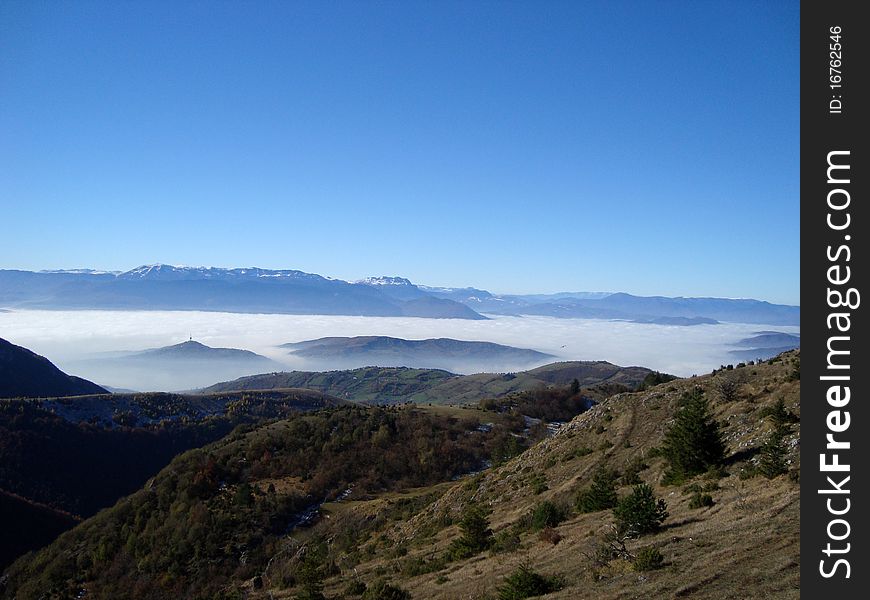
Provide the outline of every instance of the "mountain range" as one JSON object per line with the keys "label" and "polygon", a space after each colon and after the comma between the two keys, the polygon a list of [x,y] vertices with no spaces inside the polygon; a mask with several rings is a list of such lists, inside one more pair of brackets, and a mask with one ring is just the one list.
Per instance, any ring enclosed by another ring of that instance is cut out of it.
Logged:
{"label": "mountain range", "polygon": [[625,293],[579,292],[522,295],[496,294],[478,288],[449,288],[418,285],[403,277],[376,277],[350,282],[295,270],[271,270],[256,268],[181,267],[158,264],[139,267],[125,272],[111,272],[88,270],[30,272],[18,270],[0,270],[0,305],[9,308],[145,310],[199,310],[227,312],[419,317],[432,318],[486,319],[483,313],[495,315],[533,315],[567,318],[614,319],[649,322],[665,318],[673,325],[693,325],[718,321],[781,325],[800,325],[800,308],[750,299],[642,297]]}

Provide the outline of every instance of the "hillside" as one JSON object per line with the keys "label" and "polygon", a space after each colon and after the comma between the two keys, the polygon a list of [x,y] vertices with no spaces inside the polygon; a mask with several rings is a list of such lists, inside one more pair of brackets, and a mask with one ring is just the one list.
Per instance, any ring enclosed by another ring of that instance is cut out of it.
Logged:
{"label": "hillside", "polygon": [[[285,534],[312,517],[321,501],[351,496],[362,499],[402,488],[436,484],[480,468],[512,438],[511,433],[524,426],[511,419],[480,413],[425,411],[417,409],[346,407],[293,417],[247,432],[241,430],[206,448],[184,453],[136,493],[78,526],[35,555],[23,558],[7,572],[3,597],[31,598],[53,587],[52,597],[74,595],[84,586],[91,598],[218,598],[235,580],[252,578],[278,548]],[[481,427],[480,416],[490,419],[486,427]]]}
{"label": "hillside", "polygon": [[[534,580],[556,590],[547,598],[799,598],[799,354],[793,352],[765,363],[664,383],[642,392],[616,394],[576,418],[516,457],[499,450],[517,426],[497,413],[452,408],[348,408],[278,422],[179,457],[142,490],[75,528],[43,551],[19,561],[6,572],[5,597],[35,598],[54,585],[55,595],[82,593],[104,599],[122,590],[131,598],[234,597],[289,599],[322,586],[327,598],[374,598],[384,579],[418,599],[495,598],[520,566],[551,578]],[[722,433],[726,458],[719,468],[670,486],[662,483],[668,465],[661,447],[678,411],[691,397],[706,398]],[[653,494],[668,504],[662,528],[627,540],[617,556],[603,544],[614,520],[612,510],[578,511],[578,500],[602,467],[616,470],[614,484],[619,498],[627,498],[638,480],[650,484]],[[768,479],[757,472],[777,421],[786,433],[779,445],[788,473]],[[494,532],[486,551],[457,544],[475,506],[483,510],[484,524]],[[654,549],[662,555],[660,568],[652,557],[642,572],[631,562]],[[454,474],[471,471],[487,455],[495,465],[453,483]]]}
{"label": "hillside", "polygon": [[25,348],[13,344],[0,338],[0,398],[67,396],[107,393],[105,389],[87,380],[64,373],[46,358],[38,355]]}
{"label": "hillside", "polygon": [[61,533],[73,527],[79,520],[70,515],[32,502],[13,494],[0,490],[0,515],[2,515],[3,541],[0,545],[0,571],[11,563],[19,556],[29,551],[36,550],[50,543]]}
{"label": "hillside", "polygon": [[0,493],[7,492],[0,515],[0,555],[9,561],[0,561],[0,569],[22,553],[49,543],[60,532],[75,524],[74,516],[90,516],[137,489],[181,452],[216,441],[240,425],[250,425],[304,411],[340,405],[341,401],[307,390],[284,390],[279,392],[253,392],[204,396],[184,396],[173,394],[124,394],[84,396],[38,400],[0,400]]}
{"label": "hillside", "polygon": [[352,368],[369,365],[378,365],[383,367],[400,366],[454,370],[474,368],[480,371],[519,368],[545,363],[554,356],[529,349],[512,347],[488,342],[460,340],[445,338],[413,340],[384,336],[358,336],[354,337],[330,337],[285,344],[280,347],[290,350],[293,356],[327,362],[340,368]]}
{"label": "hillside", "polygon": [[474,404],[486,398],[502,397],[512,393],[537,389],[551,385],[568,385],[575,377],[583,387],[605,383],[625,386],[629,389],[635,389],[653,371],[640,367],[622,367],[603,361],[574,361],[554,363],[519,373],[484,373],[472,375],[455,375],[444,370],[370,367],[343,371],[315,372],[289,372],[258,375],[216,384],[200,390],[203,393],[295,387],[317,390],[350,401],[389,404],[409,401],[421,404]]}
{"label": "hillside", "polygon": [[[769,479],[756,473],[761,448],[773,430],[771,411],[781,399],[788,414],[800,416],[800,384],[796,376],[797,354],[789,353],[771,364],[753,365],[708,376],[673,381],[639,393],[618,394],[585,413],[515,459],[432,494],[412,516],[361,532],[334,560],[345,568],[324,578],[326,594],[333,597],[347,589],[349,578],[370,584],[384,578],[411,592],[411,598],[494,598],[506,579],[524,564],[540,574],[561,576],[562,588],[546,598],[612,600],[627,598],[799,598],[799,422],[789,423],[784,445],[789,474]],[[642,548],[656,548],[664,556],[663,568],[637,572],[628,561],[599,553],[614,520],[610,510],[582,513],[575,507],[580,492],[588,489],[599,467],[618,470],[617,491],[621,498],[630,494],[632,477],[651,484],[655,495],[666,500],[668,514],[660,531],[627,542],[627,550],[635,557]],[[666,462],[656,454],[683,395],[699,385],[711,401],[714,416],[722,426],[727,453],[723,476],[692,478],[679,485],[661,485]],[[344,502],[325,506],[328,517],[299,540],[308,545],[353,526],[362,529],[373,515],[420,496],[418,492],[401,497],[382,498],[380,503]],[[462,535],[456,524],[470,505],[483,507],[495,536],[494,548],[464,560],[444,560],[451,544]],[[299,560],[274,564],[268,584],[276,598],[290,598],[297,588],[280,591],[286,574],[298,570]],[[534,517],[548,501],[559,511],[550,528],[535,530]],[[690,504],[697,490],[710,492],[713,506],[696,508]],[[731,380],[739,384],[732,398],[722,391]]]}

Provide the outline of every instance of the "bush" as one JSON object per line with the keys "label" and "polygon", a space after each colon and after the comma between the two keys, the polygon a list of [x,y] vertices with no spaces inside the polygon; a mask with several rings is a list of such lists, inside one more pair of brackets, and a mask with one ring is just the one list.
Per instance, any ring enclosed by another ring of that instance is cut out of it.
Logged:
{"label": "bush", "polygon": [[649,467],[639,455],[626,465],[621,478],[621,483],[624,485],[636,485],[642,483],[639,474]]}
{"label": "bush", "polygon": [[577,510],[583,513],[595,512],[612,508],[617,505],[618,500],[616,492],[616,479],[617,475],[615,471],[602,467],[597,470],[593,477],[593,481],[591,485],[588,489],[581,491],[578,495],[576,503]]}
{"label": "bush", "polygon": [[782,427],[799,421],[796,415],[795,415],[785,408],[784,400],[780,397],[774,404],[761,410],[760,415],[762,418],[766,417],[770,417],[776,427]]}
{"label": "bush", "polygon": [[645,483],[634,486],[632,493],[621,501],[613,510],[614,517],[616,521],[617,531],[623,534],[631,536],[637,536],[656,531],[667,517],[667,506],[664,500],[655,498],[651,487]]}
{"label": "bush", "polygon": [[654,371],[646,375],[644,379],[638,387],[636,391],[643,391],[660,384],[672,381],[677,378],[675,376]]}
{"label": "bush", "polygon": [[510,552],[517,550],[520,545],[520,539],[516,532],[511,529],[504,529],[494,536],[494,540],[491,549],[493,553]]}
{"label": "bush", "polygon": [[701,494],[700,492],[696,492],[690,500],[689,505],[689,509],[695,509],[713,506],[714,502],[712,496],[709,494]]}
{"label": "bush", "polygon": [[530,481],[530,485],[534,494],[538,495],[549,489],[546,480],[545,476],[541,474],[536,474]]}
{"label": "bush", "polygon": [[664,557],[658,549],[653,547],[647,547],[639,550],[631,563],[636,571],[646,571],[660,568],[664,561]]}
{"label": "bush", "polygon": [[384,581],[378,581],[367,587],[366,591],[362,594],[362,600],[410,600],[411,596],[407,591],[398,587],[391,585]]}
{"label": "bush", "polygon": [[552,545],[556,545],[560,542],[562,538],[560,534],[554,529],[550,527],[547,527],[542,530],[539,535],[539,540],[551,543]]}
{"label": "bush", "polygon": [[344,591],[344,595],[349,596],[359,596],[365,593],[366,589],[367,589],[365,583],[359,580],[355,580],[350,582],[349,582]]}
{"label": "bush", "polygon": [[523,565],[506,578],[502,586],[498,588],[498,600],[517,600],[544,595],[561,589],[564,585],[563,579],[558,576],[544,576],[534,571],[530,567]]}
{"label": "bush", "polygon": [[530,525],[532,529],[536,531],[549,527],[555,527],[565,518],[565,514],[561,509],[551,502],[547,501],[543,501],[536,505],[532,512]]}

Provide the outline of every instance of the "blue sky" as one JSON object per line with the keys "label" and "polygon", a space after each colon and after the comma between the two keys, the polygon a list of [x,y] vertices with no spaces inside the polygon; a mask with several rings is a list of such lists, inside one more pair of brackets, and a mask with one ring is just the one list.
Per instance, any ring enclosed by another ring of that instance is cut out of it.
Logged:
{"label": "blue sky", "polygon": [[145,263],[293,268],[351,280],[370,275],[401,275],[429,285],[472,285],[500,292],[619,290],[642,294],[749,297],[799,303],[799,10],[797,2],[526,2],[56,2],[3,2],[0,6],[0,268],[130,268]]}

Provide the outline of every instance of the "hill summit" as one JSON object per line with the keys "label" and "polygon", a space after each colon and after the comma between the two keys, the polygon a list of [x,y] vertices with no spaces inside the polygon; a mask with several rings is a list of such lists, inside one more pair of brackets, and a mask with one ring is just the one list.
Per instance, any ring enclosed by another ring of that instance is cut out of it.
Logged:
{"label": "hill summit", "polygon": [[45,357],[38,355],[27,349],[11,343],[0,337],[0,398],[21,397],[59,397],[89,394],[108,394],[107,390],[88,380],[66,374]]}

